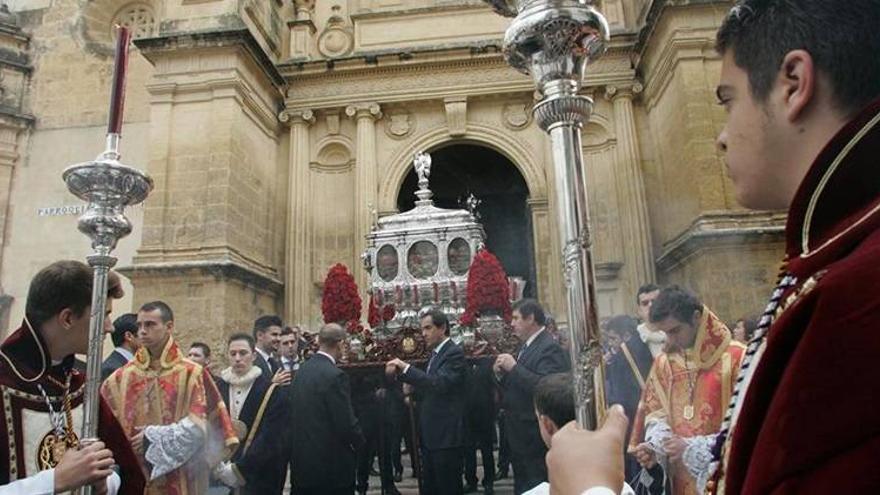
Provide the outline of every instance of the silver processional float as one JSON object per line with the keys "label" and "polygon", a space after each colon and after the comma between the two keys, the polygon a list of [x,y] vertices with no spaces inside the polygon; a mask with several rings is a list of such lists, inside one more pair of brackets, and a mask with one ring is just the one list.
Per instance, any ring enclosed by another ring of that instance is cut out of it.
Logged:
{"label": "silver processional float", "polygon": [[[119,143],[121,135],[125,82],[131,33],[128,28],[120,27],[117,31],[117,38],[112,85],[111,102],[105,151],[94,160],[70,166],[64,171],[62,176],[70,192],[87,203],[86,211],[78,220],[78,229],[90,238],[93,251],[87,258],[87,262],[94,270],[84,402],[84,412],[81,445],[96,441],[98,429],[100,384],[100,367],[103,356],[104,325],[106,309],[108,272],[118,260],[111,254],[115,248],[118,240],[131,232],[132,225],[123,212],[125,207],[143,202],[153,189],[153,180],[142,171],[120,163]],[[93,493],[92,486],[86,486],[79,492],[88,495]]]}
{"label": "silver processional float", "polygon": [[518,71],[532,76],[541,97],[533,109],[537,124],[549,135],[551,140],[561,244],[563,248],[563,270],[567,292],[568,324],[571,360],[574,377],[577,422],[581,427],[596,429],[605,409],[604,383],[589,223],[589,218],[582,151],[581,131],[592,111],[592,99],[578,94],[586,66],[604,53],[609,36],[607,20],[586,0],[485,0],[498,14],[514,18],[504,37],[503,52],[508,63]]}

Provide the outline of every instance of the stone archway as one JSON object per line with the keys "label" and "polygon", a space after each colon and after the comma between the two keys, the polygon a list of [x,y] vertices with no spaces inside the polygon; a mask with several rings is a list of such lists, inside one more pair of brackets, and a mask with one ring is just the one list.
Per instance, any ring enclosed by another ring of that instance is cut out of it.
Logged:
{"label": "stone archway", "polygon": [[[477,210],[486,233],[486,247],[499,258],[508,275],[521,277],[526,280],[525,297],[538,297],[537,272],[534,249],[532,219],[529,203],[529,189],[525,179],[508,157],[489,147],[469,142],[453,141],[428,150],[432,157],[431,187],[436,205],[442,208],[464,208],[467,197],[472,194],[482,202]],[[399,211],[407,211],[414,207],[417,176],[411,169],[404,178],[400,187],[396,206]]]}

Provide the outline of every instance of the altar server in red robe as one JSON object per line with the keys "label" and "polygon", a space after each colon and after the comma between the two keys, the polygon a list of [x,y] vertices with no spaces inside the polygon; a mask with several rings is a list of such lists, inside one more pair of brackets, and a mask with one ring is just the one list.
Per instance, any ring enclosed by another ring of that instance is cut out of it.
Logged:
{"label": "altar server in red robe", "polygon": [[[99,405],[98,444],[80,446],[83,411],[84,375],[73,368],[74,354],[87,352],[91,305],[93,269],[78,261],[58,261],[41,270],[31,281],[23,324],[0,345],[0,495],[60,493],[88,485],[96,486],[96,493],[142,494],[145,480],[137,460],[124,433],[104,400]],[[113,300],[123,296],[118,276],[111,272],[108,279],[107,313],[104,328],[109,333],[112,329],[109,317]]]}

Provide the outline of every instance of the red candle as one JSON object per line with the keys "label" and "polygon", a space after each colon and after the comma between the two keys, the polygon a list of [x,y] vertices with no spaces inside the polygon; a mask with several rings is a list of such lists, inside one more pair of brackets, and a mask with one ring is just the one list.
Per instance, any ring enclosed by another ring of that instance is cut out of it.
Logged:
{"label": "red candle", "polygon": [[112,85],[111,99],[108,129],[108,134],[121,134],[125,91],[125,81],[129,56],[129,46],[131,39],[131,32],[128,27],[118,26]]}
{"label": "red candle", "polygon": [[419,304],[419,297],[418,286],[416,285],[411,285],[412,292],[414,305],[417,307]]}
{"label": "red candle", "polygon": [[435,303],[439,303],[439,287],[437,282],[433,282],[434,298]]}
{"label": "red candle", "polygon": [[396,285],[395,287],[395,291],[397,296],[397,305],[401,305],[403,301],[403,293],[402,289],[400,285]]}
{"label": "red candle", "polygon": [[455,282],[456,281],[450,281],[450,283],[452,294],[452,300],[453,302],[457,302],[457,288]]}

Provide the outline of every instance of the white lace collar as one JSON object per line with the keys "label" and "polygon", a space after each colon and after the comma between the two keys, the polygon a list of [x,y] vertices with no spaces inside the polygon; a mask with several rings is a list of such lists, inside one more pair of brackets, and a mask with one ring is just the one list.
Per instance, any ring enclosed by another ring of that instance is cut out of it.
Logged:
{"label": "white lace collar", "polygon": [[226,382],[233,386],[249,386],[262,374],[262,370],[258,366],[253,366],[243,375],[238,375],[233,371],[232,367],[228,367],[221,371],[221,378]]}

